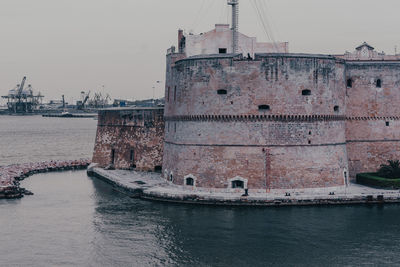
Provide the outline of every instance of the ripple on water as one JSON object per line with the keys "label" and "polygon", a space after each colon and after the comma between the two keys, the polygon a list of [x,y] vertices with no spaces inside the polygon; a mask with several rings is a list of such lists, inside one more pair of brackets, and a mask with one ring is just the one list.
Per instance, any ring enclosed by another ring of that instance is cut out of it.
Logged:
{"label": "ripple on water", "polygon": [[[156,203],[131,199],[117,192],[101,181],[87,177],[84,171],[38,174],[23,181],[22,185],[36,194],[19,200],[0,200],[0,266],[7,266],[267,266],[318,266],[399,265],[400,219],[400,205],[372,206],[296,207],[263,208],[257,207],[215,207]],[[21,162],[48,160],[53,156],[63,160],[68,155],[72,158],[90,157],[92,153],[96,122],[90,119],[64,121],[52,118],[46,120],[35,117],[0,117],[0,165],[10,164],[17,160]]]}

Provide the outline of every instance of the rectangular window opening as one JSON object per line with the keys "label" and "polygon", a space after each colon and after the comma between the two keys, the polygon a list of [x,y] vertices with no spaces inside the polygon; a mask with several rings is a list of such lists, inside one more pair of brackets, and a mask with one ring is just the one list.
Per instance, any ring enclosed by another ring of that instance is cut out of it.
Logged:
{"label": "rectangular window opening", "polygon": [[219,54],[226,54],[227,52],[227,48],[219,48]]}

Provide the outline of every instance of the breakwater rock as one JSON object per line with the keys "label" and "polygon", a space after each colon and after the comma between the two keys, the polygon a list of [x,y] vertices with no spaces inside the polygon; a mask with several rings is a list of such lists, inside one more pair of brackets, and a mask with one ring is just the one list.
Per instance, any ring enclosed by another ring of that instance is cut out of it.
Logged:
{"label": "breakwater rock", "polygon": [[20,181],[31,175],[38,173],[67,170],[80,169],[85,169],[90,163],[90,159],[78,159],[80,160],[57,161],[51,161],[32,163],[16,164],[0,167],[0,198],[19,198],[25,195],[29,195],[34,194],[26,189],[20,187]]}

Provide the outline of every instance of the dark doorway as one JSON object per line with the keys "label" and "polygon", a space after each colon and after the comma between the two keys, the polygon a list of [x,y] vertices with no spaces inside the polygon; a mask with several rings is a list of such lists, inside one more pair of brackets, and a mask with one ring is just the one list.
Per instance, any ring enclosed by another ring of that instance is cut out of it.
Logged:
{"label": "dark doorway", "polygon": [[189,177],[190,178],[186,178],[186,185],[189,186],[193,186],[194,184],[194,179]]}
{"label": "dark doorway", "polygon": [[112,149],[111,152],[111,164],[114,164],[115,160],[115,149]]}
{"label": "dark doorway", "polygon": [[162,166],[155,166],[154,171],[160,173],[162,172]]}
{"label": "dark doorway", "polygon": [[135,158],[134,149],[131,149],[130,152],[130,163],[132,168],[136,168],[135,162]]}
{"label": "dark doorway", "polygon": [[352,79],[347,79],[347,86],[348,88],[352,88]]}
{"label": "dark doorway", "polygon": [[381,88],[382,84],[381,78],[380,80],[379,78],[376,82],[376,86],[377,88]]}

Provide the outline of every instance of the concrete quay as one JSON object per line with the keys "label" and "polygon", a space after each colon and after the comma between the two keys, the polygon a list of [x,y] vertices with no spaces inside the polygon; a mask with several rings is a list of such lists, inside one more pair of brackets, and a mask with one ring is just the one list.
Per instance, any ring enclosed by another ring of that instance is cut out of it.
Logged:
{"label": "concrete quay", "polygon": [[332,205],[386,203],[400,203],[400,190],[389,190],[372,188],[356,184],[351,184],[346,187],[339,187],[300,189],[291,190],[287,189],[275,189],[268,192],[262,192],[258,190],[249,190],[248,197],[244,195],[244,189],[209,189],[175,185],[162,178],[160,173],[148,172],[141,172],[126,170],[105,170],[93,164],[88,167],[88,175],[94,177],[98,178],[110,184],[117,190],[131,197],[149,200],[180,203],[216,205],[257,206],[324,205]]}
{"label": "concrete quay", "polygon": [[85,169],[90,163],[90,159],[78,159],[80,160],[56,161],[51,161],[32,163],[17,164],[0,167],[0,199],[5,198],[19,198],[24,196],[22,195],[29,195],[33,193],[21,187],[19,182],[27,177],[36,173],[40,173],[56,171],[78,169]]}

